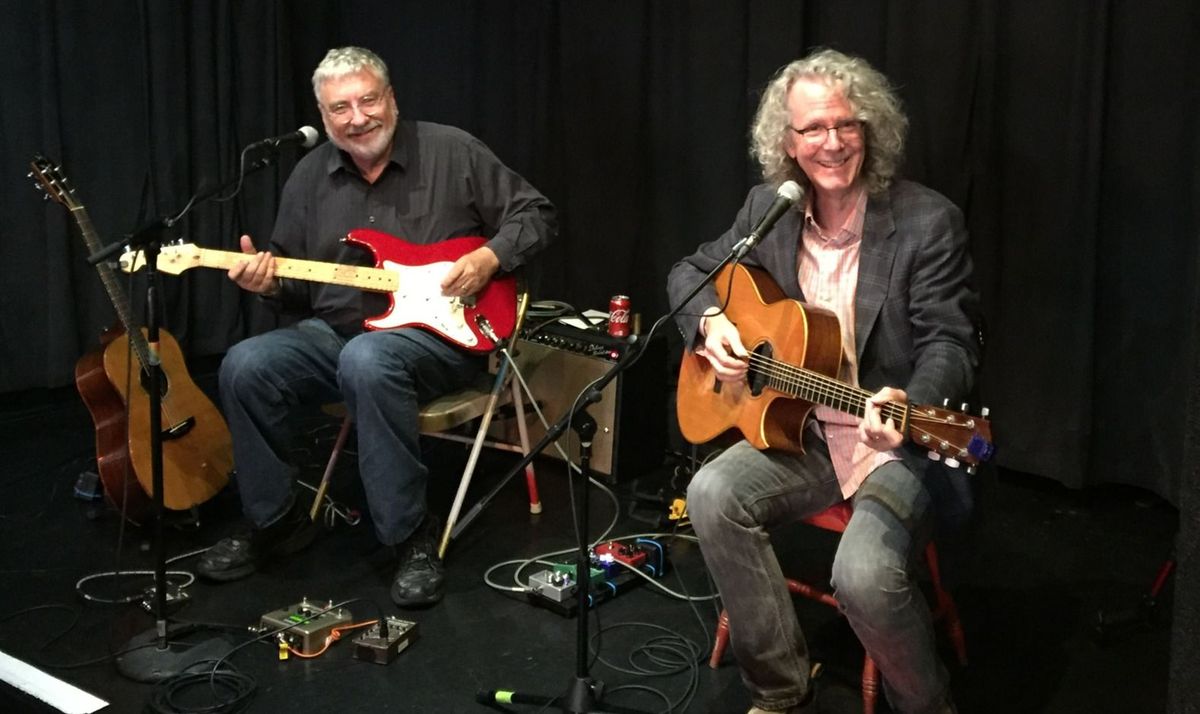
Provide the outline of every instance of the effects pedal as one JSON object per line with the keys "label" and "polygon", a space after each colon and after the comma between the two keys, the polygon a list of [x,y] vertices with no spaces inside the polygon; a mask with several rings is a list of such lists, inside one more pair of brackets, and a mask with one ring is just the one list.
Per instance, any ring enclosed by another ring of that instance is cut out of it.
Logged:
{"label": "effects pedal", "polygon": [[[665,547],[658,539],[640,538],[631,544],[612,540],[595,546],[590,557],[588,598],[589,608],[613,598],[630,588],[642,584],[646,578],[632,571],[637,571],[652,579],[660,579],[669,567]],[[551,610],[565,617],[574,617],[578,608],[578,586],[574,564],[558,564],[551,570],[543,570],[529,576],[527,596],[531,604]]]}
{"label": "effects pedal", "polygon": [[556,570],[542,570],[530,576],[528,582],[531,597],[536,596],[555,603],[564,603],[575,597],[577,590],[576,582],[572,573]]}
{"label": "effects pedal", "polygon": [[351,613],[344,608],[329,609],[334,604],[330,601],[324,605],[314,603],[305,598],[301,602],[287,608],[267,613],[262,616],[260,623],[260,632],[278,631],[275,636],[277,641],[302,654],[310,654],[321,649],[335,628],[350,624],[352,620]]}
{"label": "effects pedal", "polygon": [[381,664],[388,664],[418,637],[417,623],[388,616],[386,632],[382,633],[378,624],[373,625],[354,639],[354,658]]}

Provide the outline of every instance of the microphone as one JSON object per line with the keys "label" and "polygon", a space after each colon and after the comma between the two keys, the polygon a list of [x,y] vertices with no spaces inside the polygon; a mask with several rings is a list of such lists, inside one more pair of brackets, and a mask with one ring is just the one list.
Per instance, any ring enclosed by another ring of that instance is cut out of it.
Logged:
{"label": "microphone", "polygon": [[774,225],[802,196],[802,190],[795,180],[788,180],[779,187],[776,193],[776,199],[749,234],[735,245],[732,252],[735,260],[740,260],[761,241]]}
{"label": "microphone", "polygon": [[302,126],[298,130],[282,135],[261,140],[249,145],[253,147],[264,146],[268,146],[272,148],[279,148],[281,145],[298,141],[303,148],[311,148],[316,144],[319,138],[319,134],[312,126]]}

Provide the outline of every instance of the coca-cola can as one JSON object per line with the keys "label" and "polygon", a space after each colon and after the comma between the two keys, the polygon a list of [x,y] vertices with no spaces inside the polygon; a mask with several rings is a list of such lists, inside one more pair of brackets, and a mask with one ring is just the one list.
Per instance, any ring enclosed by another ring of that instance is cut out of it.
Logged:
{"label": "coca-cola can", "polygon": [[631,302],[629,297],[625,295],[615,295],[610,298],[609,308],[608,335],[615,337],[627,337],[630,333],[630,308]]}

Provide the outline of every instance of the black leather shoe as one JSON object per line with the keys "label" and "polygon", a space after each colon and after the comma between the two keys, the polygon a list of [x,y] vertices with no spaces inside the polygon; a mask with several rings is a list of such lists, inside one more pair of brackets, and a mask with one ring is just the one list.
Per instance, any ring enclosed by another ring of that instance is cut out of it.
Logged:
{"label": "black leather shoe", "polygon": [[433,517],[427,515],[422,524],[414,534],[397,549],[400,556],[399,566],[391,586],[391,597],[395,604],[401,607],[417,607],[433,605],[443,599],[444,567],[437,553],[437,522]]}
{"label": "black leather shoe", "polygon": [[223,539],[203,553],[196,568],[201,577],[218,582],[227,582],[243,578],[253,573],[266,561],[275,557],[293,554],[308,546],[314,539],[317,529],[303,508],[296,502],[285,516],[266,528],[239,533]]}
{"label": "black leather shoe", "polygon": [[255,558],[252,554],[252,536],[247,532],[222,539],[205,551],[201,556],[196,567],[197,573],[207,579],[219,582],[227,582],[243,578],[255,572],[256,568]]}

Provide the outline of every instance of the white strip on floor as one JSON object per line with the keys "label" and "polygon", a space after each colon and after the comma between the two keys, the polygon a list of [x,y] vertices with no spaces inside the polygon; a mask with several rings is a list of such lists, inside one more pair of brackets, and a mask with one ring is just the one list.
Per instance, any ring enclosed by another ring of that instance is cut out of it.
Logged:
{"label": "white strip on floor", "polygon": [[89,714],[107,706],[108,703],[70,684],[48,674],[22,661],[0,652],[0,679],[57,709],[67,714]]}

